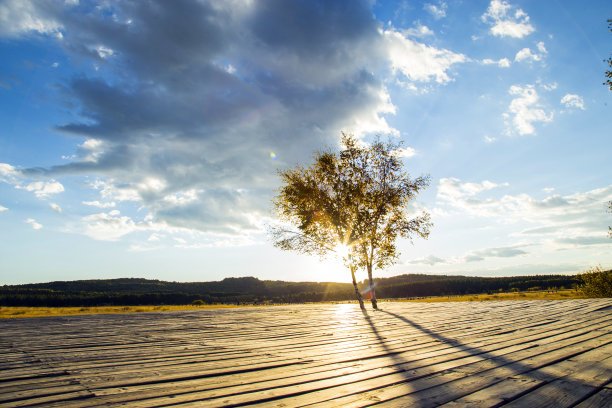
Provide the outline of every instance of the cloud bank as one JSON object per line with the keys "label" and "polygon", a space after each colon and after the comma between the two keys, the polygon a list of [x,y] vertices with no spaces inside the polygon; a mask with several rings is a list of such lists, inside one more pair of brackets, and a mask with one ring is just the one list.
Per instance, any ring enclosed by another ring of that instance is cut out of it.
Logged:
{"label": "cloud bank", "polygon": [[[0,164],[0,177],[44,199],[65,190],[58,178],[72,175],[92,177],[89,186],[99,196],[82,202],[84,208],[108,208],[128,204],[144,209],[141,220],[111,212],[93,213],[82,219],[85,234],[100,239],[116,240],[136,230],[143,223],[157,223],[157,228],[174,228],[221,234],[240,234],[261,229],[261,220],[269,214],[269,201],[277,183],[276,168],[307,161],[316,149],[337,143],[341,129],[360,135],[375,133],[398,134],[385,119],[396,112],[385,85],[389,75],[414,86],[431,83],[441,85],[452,81],[451,66],[466,61],[466,56],[419,42],[392,28],[385,30],[372,14],[370,1],[281,1],[254,2],[243,0],[194,2],[190,0],[135,2],[42,2],[9,0],[0,5],[0,36],[7,38],[30,38],[62,48],[76,68],[76,73],[57,85],[65,106],[71,106],[74,120],[56,125],[55,130],[84,139],[77,149],[63,156],[68,162],[45,168],[17,168],[10,164]],[[427,8],[439,18],[444,17],[445,2]],[[408,147],[406,157],[415,153]]]}

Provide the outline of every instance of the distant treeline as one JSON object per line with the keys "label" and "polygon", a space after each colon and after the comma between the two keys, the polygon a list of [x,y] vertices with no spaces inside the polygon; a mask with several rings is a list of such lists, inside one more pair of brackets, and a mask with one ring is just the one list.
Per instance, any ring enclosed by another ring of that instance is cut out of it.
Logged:
{"label": "distant treeline", "polygon": [[[253,277],[236,278],[227,278],[221,281],[184,283],[132,278],[97,280],[60,281],[45,283],[0,286],[0,306],[89,306],[112,305],[148,305],[201,303],[210,304],[228,303],[241,304],[266,303],[295,303],[325,301],[341,301],[354,299],[354,291],[350,283],[263,281]],[[445,296],[536,289],[573,288],[578,282],[576,276],[558,275],[547,275],[491,278],[458,276],[412,274],[375,279],[377,298],[410,298],[432,296]],[[360,283],[360,287],[366,287],[365,281]]]}

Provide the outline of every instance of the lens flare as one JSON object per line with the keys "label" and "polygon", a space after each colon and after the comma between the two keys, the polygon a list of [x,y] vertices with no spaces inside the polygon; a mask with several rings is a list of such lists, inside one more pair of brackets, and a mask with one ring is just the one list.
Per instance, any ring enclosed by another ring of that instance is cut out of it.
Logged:
{"label": "lens flare", "polygon": [[270,154],[269,155],[272,160],[276,160],[277,158],[276,154],[274,152],[270,152]]}

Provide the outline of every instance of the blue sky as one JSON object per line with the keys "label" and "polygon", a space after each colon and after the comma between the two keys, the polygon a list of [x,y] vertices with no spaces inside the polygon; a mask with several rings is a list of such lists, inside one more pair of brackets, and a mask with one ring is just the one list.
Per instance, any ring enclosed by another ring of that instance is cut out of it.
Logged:
{"label": "blue sky", "polygon": [[0,6],[0,284],[95,278],[140,277],[178,281],[204,281],[251,275],[262,279],[348,281],[349,273],[336,261],[282,252],[272,246],[264,231],[274,220],[270,202],[280,184],[275,170],[309,162],[315,150],[337,146],[342,129],[368,142],[376,134],[406,143],[404,163],[411,175],[431,174],[431,185],[413,204],[414,212],[429,211],[434,224],[429,241],[401,242],[399,263],[376,276],[417,273],[493,276],[577,272],[594,265],[612,266],[611,241],[607,235],[612,219],[606,205],[612,198],[612,141],[610,127],[612,92],[602,84],[612,43],[606,19],[612,18],[609,2],[539,1],[224,1],[1,1]]}

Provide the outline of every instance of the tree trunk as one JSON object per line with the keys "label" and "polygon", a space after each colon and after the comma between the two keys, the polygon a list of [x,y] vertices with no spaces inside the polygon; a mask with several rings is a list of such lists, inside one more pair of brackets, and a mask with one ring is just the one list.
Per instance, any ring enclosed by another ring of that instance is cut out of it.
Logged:
{"label": "tree trunk", "polygon": [[369,287],[371,302],[373,309],[377,310],[378,309],[377,305],[377,301],[375,292],[373,279],[372,274],[372,265],[368,264],[367,267],[369,282],[370,287]]}
{"label": "tree trunk", "polygon": [[365,307],[362,298],[361,294],[358,288],[355,276],[355,266],[350,266],[350,269],[352,277],[352,281],[358,302],[362,311],[365,311]]}

